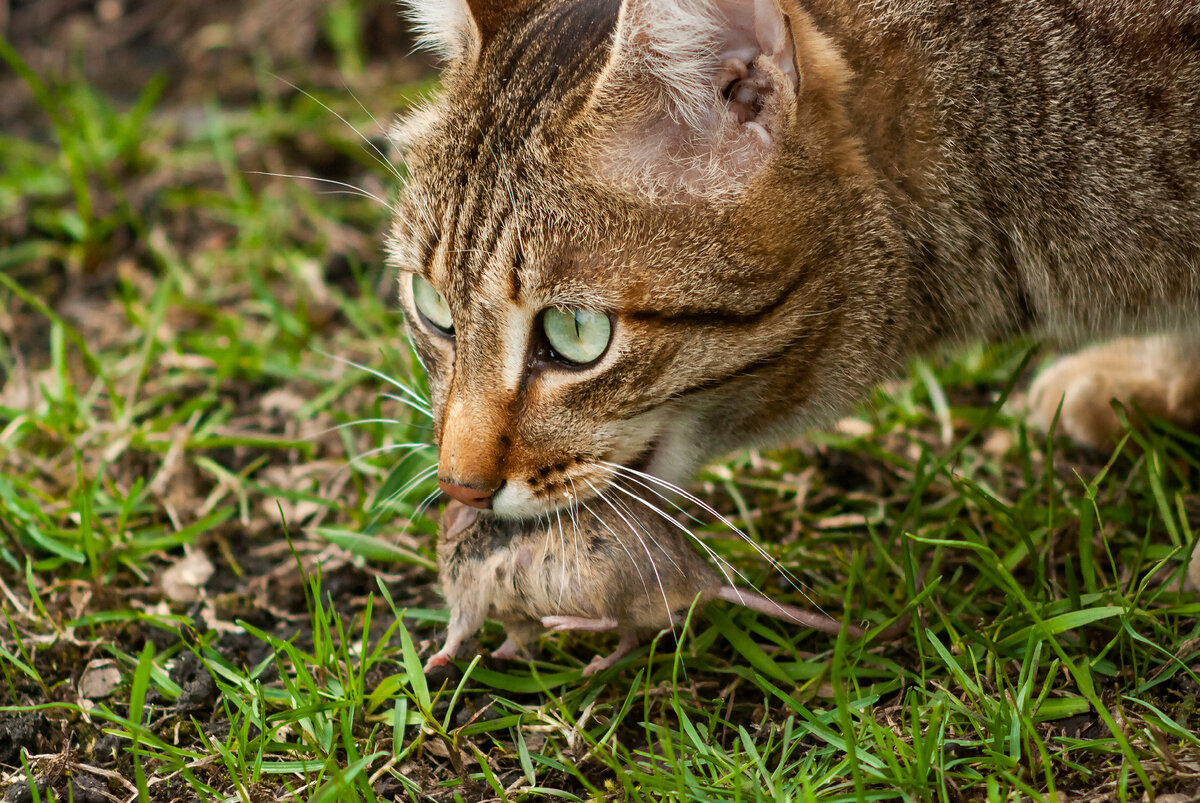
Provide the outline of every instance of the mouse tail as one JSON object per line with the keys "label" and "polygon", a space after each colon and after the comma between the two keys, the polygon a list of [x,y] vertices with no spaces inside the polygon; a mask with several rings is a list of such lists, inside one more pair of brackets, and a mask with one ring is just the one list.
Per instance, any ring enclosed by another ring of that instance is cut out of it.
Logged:
{"label": "mouse tail", "polygon": [[[841,631],[843,623],[824,614],[807,611],[792,605],[778,602],[760,593],[730,585],[724,585],[717,591],[717,598],[797,625],[835,634]],[[847,625],[847,630],[852,637],[860,637],[864,631],[853,625]]]}
{"label": "mouse tail", "polygon": [[[843,627],[842,622],[822,613],[815,613],[787,604],[778,602],[760,593],[730,585],[723,585],[716,593],[717,598],[781,620],[833,634],[839,633]],[[894,639],[907,629],[909,623],[907,617],[890,626],[878,634],[877,638],[884,640]],[[866,631],[856,625],[845,625],[849,635],[855,638],[861,638]]]}

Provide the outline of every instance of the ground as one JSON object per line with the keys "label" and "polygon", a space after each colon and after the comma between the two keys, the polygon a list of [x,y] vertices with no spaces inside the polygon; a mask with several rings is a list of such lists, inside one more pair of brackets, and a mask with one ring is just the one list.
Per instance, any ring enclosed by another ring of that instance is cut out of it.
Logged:
{"label": "ground", "polygon": [[[420,384],[380,248],[387,203],[399,187],[383,132],[389,120],[436,86],[436,71],[412,49],[390,1],[11,0],[0,5],[0,419],[0,786],[6,800],[498,800],[1193,799],[1200,797],[1200,596],[1183,587],[1184,561],[1200,530],[1200,437],[1151,422],[1134,425],[1115,454],[1085,452],[1024,427],[1020,400],[1039,355],[1031,342],[976,348],[919,362],[835,427],[777,449],[738,454],[701,475],[695,491],[792,572],[803,595],[714,516],[692,506],[698,533],[772,595],[876,624],[912,616],[907,632],[888,644],[805,632],[719,605],[593,680],[579,674],[605,637],[548,638],[536,664],[463,661],[449,675],[420,673],[445,624],[433,570],[429,429],[386,378]],[[502,641],[494,625],[480,637],[485,652]]]}

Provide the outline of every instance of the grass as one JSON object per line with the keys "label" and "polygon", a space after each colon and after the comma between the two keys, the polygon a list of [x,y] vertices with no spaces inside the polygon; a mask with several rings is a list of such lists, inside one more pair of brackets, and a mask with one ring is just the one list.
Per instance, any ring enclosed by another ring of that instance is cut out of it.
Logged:
{"label": "grass", "polygon": [[[856,642],[792,629],[724,606],[695,614],[677,646],[662,638],[591,682],[579,673],[599,644],[590,636],[548,640],[534,665],[461,661],[461,677],[439,686],[419,670],[446,621],[434,585],[428,449],[372,451],[429,439],[428,424],[392,398],[374,370],[420,383],[378,254],[387,210],[367,199],[261,173],[319,174],[388,197],[396,184],[333,110],[384,144],[369,114],[341,87],[306,86],[312,98],[265,74],[254,105],[184,114],[159,99],[166,86],[152,80],[136,106],[117,108],[93,85],[26,72],[15,49],[0,44],[0,54],[38,98],[45,115],[34,135],[0,134],[0,489],[0,702],[0,757],[9,785],[38,800],[783,800],[1140,799],[1200,785],[1200,598],[1182,589],[1183,570],[1200,522],[1200,438],[1159,425],[1132,430],[1113,455],[1086,454],[1025,428],[1014,404],[1029,372],[1025,342],[915,363],[911,375],[881,388],[853,417],[784,448],[738,454],[699,477],[697,492],[796,573],[815,603],[878,624],[915,613],[914,625],[895,643]],[[772,594],[800,601],[745,543],[701,514],[706,541]],[[354,4],[337,4],[328,22],[337,64],[353,75],[366,61],[351,21]],[[430,87],[386,87],[363,102],[382,121]],[[495,649],[501,634],[491,625],[481,643]]]}

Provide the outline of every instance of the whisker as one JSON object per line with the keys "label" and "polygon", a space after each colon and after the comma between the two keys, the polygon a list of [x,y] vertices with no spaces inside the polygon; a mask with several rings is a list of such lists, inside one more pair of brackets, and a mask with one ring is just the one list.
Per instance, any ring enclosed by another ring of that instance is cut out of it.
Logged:
{"label": "whisker", "polygon": [[305,440],[312,440],[335,431],[350,427],[371,424],[390,424],[403,425],[407,423],[398,419],[386,418],[364,418],[335,425],[317,432],[305,437]]}
{"label": "whisker", "polygon": [[[426,409],[430,408],[430,401],[416,389],[411,386],[397,382],[392,383],[403,386],[401,388],[407,397],[419,404]],[[381,393],[384,397],[396,398],[393,394]]]}
{"label": "whisker", "polygon": [[432,448],[435,445],[424,442],[415,442],[413,443],[389,444],[371,449],[353,458],[350,463],[358,462],[379,454],[406,448],[414,451],[416,450]]}
{"label": "whisker", "polygon": [[635,469],[605,461],[600,461],[596,464],[607,467],[617,475],[626,474],[633,481],[653,492],[665,500],[670,501],[667,497],[639,480],[639,477],[679,494],[700,507],[716,518],[753,548],[756,553],[784,576],[797,592],[801,594],[809,604],[821,610],[805,589],[805,584],[797,578],[762,547],[722,514],[710,505],[689,492],[674,484]]}
{"label": "whisker", "polygon": [[411,392],[409,388],[401,382],[375,369],[340,356],[328,353],[318,350],[317,353],[323,356],[353,367],[366,372],[384,381],[405,392]]}
{"label": "whisker", "polygon": [[[636,562],[632,553],[625,544],[623,539],[617,535],[603,518],[588,506],[586,502],[582,502],[581,506],[606,528],[612,535],[614,540],[625,552],[629,558],[632,566],[636,568]],[[636,572],[642,584],[647,596],[649,596],[649,588],[645,580],[645,576],[640,572]]]}
{"label": "whisker", "polygon": [[426,509],[441,493],[441,489],[435,489],[414,509],[413,514],[409,517],[410,522],[414,519],[421,517]]}
{"label": "whisker", "polygon": [[361,462],[371,457],[384,452],[394,451],[400,449],[407,449],[409,453],[402,457],[400,462],[405,461],[423,448],[430,448],[433,444],[423,443],[409,443],[405,444],[391,444],[373,449],[350,459],[330,476],[330,480],[336,479],[343,473],[353,468],[358,469]]}
{"label": "whisker", "polygon": [[406,337],[410,345],[410,353],[416,357],[418,363],[428,376],[429,373],[428,368],[416,347],[411,332],[406,325]]}
{"label": "whisker", "polygon": [[407,482],[404,486],[391,494],[383,500],[377,502],[377,506],[382,510],[389,508],[396,502],[418,485],[434,476],[439,467],[435,464],[421,471]]}
{"label": "whisker", "polygon": [[[412,478],[401,488],[384,499],[375,501],[370,509],[374,512],[367,524],[365,529],[369,529],[379,522],[385,513],[393,511],[395,503],[425,481],[435,475],[438,467],[434,464],[420,472]],[[396,467],[412,457],[411,453],[397,462]],[[431,495],[435,498],[441,492],[439,487]],[[410,518],[410,525],[416,516],[416,511]]]}
{"label": "whisker", "polygon": [[680,523],[672,516],[648,500],[624,487],[618,481],[614,481],[612,487],[628,495],[641,503],[678,528],[700,547],[710,558],[731,586],[737,586],[729,573],[730,569],[745,584],[757,591],[762,591],[733,564],[714,550],[699,536]]}
{"label": "whisker", "polygon": [[582,571],[583,565],[583,558],[581,558],[581,538],[579,530],[577,526],[572,526],[572,540],[575,548],[576,578],[578,587],[583,588],[583,582]]}
{"label": "whisker", "polygon": [[249,175],[257,175],[311,181],[339,186],[346,192],[364,197],[374,201],[394,214],[399,213],[392,205],[374,194],[364,189],[345,182],[315,176],[264,171],[244,171]]}
{"label": "whisker", "polygon": [[597,496],[612,508],[617,515],[626,525],[642,547],[648,557],[664,602],[668,620],[673,635],[675,635],[675,627],[674,616],[655,560],[648,547],[635,526],[617,508],[610,499],[599,492],[590,481],[585,479],[585,481]]}
{"label": "whisker", "polygon": [[289,86],[296,91],[300,92],[320,106],[357,134],[363,141],[375,154],[372,158],[392,173],[394,177],[403,183],[405,178],[386,157],[374,143],[341,115],[312,94],[279,76],[275,74],[274,78]]}
{"label": "whisker", "polygon": [[[560,544],[561,567],[559,593],[556,612],[561,613],[562,601],[566,586],[566,577],[567,567],[565,537],[559,512],[557,508],[554,511],[557,521],[557,526]],[[578,555],[576,555],[576,560],[578,563]],[[553,530],[553,523],[550,528]],[[549,520],[549,513],[547,517]]]}
{"label": "whisker", "polygon": [[[683,570],[667,549],[664,549],[649,527],[644,528],[644,534],[657,549],[665,554],[670,562],[680,574],[683,574]],[[614,503],[620,506],[629,516],[632,520],[637,520],[637,516],[628,506],[618,499],[611,497]]]}
{"label": "whisker", "polygon": [[407,398],[388,393],[381,393],[380,396],[399,402],[424,415],[429,418],[433,417],[431,409]]}

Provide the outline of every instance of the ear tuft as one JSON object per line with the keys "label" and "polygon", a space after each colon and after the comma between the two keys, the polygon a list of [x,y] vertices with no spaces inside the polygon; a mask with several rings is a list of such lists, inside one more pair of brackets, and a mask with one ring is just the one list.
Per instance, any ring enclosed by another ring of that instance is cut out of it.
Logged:
{"label": "ear tuft", "polygon": [[427,50],[446,60],[460,58],[470,51],[474,26],[466,0],[399,0],[402,15],[409,20],[415,33],[418,48]]}
{"label": "ear tuft", "polygon": [[418,46],[430,50],[445,59],[457,59],[476,54],[510,18],[524,8],[527,0],[398,0],[405,16],[410,20],[417,35]]}
{"label": "ear tuft", "polygon": [[612,63],[623,61],[626,66],[641,70],[657,79],[661,89],[672,101],[666,111],[679,122],[694,127],[703,125],[712,100],[713,83],[709,80],[710,68],[719,50],[719,38],[723,21],[714,4],[705,0],[661,0],[657,2],[629,0],[622,5]]}

